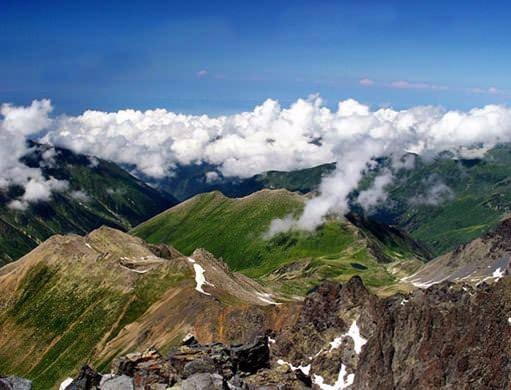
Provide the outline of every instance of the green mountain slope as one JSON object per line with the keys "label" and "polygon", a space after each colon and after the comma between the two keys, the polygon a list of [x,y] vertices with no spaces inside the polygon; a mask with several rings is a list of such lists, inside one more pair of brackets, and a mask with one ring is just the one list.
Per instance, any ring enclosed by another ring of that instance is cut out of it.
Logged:
{"label": "green mountain slope", "polygon": [[[499,145],[488,152],[482,159],[456,160],[446,153],[431,161],[424,161],[417,157],[415,169],[399,171],[395,182],[390,187],[387,201],[371,213],[371,219],[376,220],[388,225],[394,225],[410,234],[413,238],[422,242],[436,255],[440,255],[489,231],[511,210],[511,145]],[[217,183],[206,183],[205,173],[215,167],[188,167],[187,173],[192,173],[188,181],[181,182],[180,196],[185,194],[184,198],[202,191],[218,190],[228,196],[244,196],[264,188],[278,189],[282,188],[303,193],[316,190],[323,175],[327,174],[335,168],[335,164],[327,164],[313,168],[290,172],[269,172],[242,180],[234,180],[221,177]],[[370,184],[373,173],[361,183],[361,189]],[[358,191],[354,191],[351,198],[355,199]],[[387,161],[381,160],[381,165],[385,165]]]}
{"label": "green mountain slope", "polygon": [[[394,224],[407,231],[415,238],[425,243],[436,256],[442,254],[472,240],[493,229],[511,209],[511,145],[504,145],[491,149],[483,159],[465,160],[457,160],[450,158],[439,158],[430,163],[418,161],[414,170],[403,171],[395,184],[391,187],[388,201],[376,211],[375,217],[384,222]],[[432,188],[444,188],[443,193],[432,195]],[[441,186],[447,186],[448,190]]]}
{"label": "green mountain slope", "polygon": [[[0,265],[16,259],[23,255],[53,234],[70,232],[84,234],[102,225],[106,225],[126,230],[177,203],[173,197],[156,191],[114,164],[106,161],[75,154],[67,150],[57,148],[51,164],[43,164],[42,170],[45,176],[67,181],[70,185],[65,192],[54,192],[50,201],[32,204],[25,210],[16,210],[9,207],[9,202],[24,192],[21,188],[11,188],[7,191],[0,193]],[[28,166],[39,167],[42,161],[42,153],[50,148],[42,145],[35,145],[32,153],[24,158]]]}
{"label": "green mountain slope", "polygon": [[133,229],[132,233],[152,243],[170,243],[185,254],[191,253],[196,247],[203,247],[218,257],[222,257],[231,268],[241,271],[250,276],[281,284],[283,289],[291,292],[301,292],[325,278],[344,280],[354,274],[360,274],[370,286],[390,285],[397,280],[390,269],[405,260],[428,255],[416,243],[410,244],[411,239],[384,225],[372,226],[363,219],[348,221],[329,220],[315,233],[297,232],[282,233],[266,240],[264,235],[273,219],[284,217],[289,214],[299,214],[303,207],[305,197],[285,190],[263,190],[243,198],[233,199],[216,192],[199,195],[157,216]]}

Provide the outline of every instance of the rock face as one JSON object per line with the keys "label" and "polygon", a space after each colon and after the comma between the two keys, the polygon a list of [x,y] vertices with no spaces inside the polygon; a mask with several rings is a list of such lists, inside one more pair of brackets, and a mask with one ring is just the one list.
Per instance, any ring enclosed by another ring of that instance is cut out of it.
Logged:
{"label": "rock face", "polygon": [[261,337],[252,343],[231,348],[231,358],[234,364],[234,371],[239,372],[254,373],[263,368],[270,368],[269,363],[270,353],[267,337]]}
{"label": "rock face", "polygon": [[[491,286],[485,285],[475,289],[465,286],[458,286],[448,283],[444,283],[424,291],[417,291],[405,300],[384,301],[380,312],[381,316],[377,332],[369,341],[364,356],[364,363],[357,373],[355,385],[406,388],[417,388],[500,389],[509,388],[511,381],[511,325],[509,321],[511,314],[511,285],[508,277]],[[380,385],[374,376],[375,368],[379,368],[382,375]],[[387,360],[377,358],[374,353],[393,358]]]}
{"label": "rock face", "polygon": [[270,368],[270,351],[267,337],[262,336],[250,343],[239,345],[227,346],[220,343],[201,345],[197,343],[185,345],[173,350],[169,354],[169,362],[175,369],[178,375],[185,378],[191,377],[197,374],[220,374],[223,378],[230,379],[237,375],[246,375],[254,373],[265,368]]}
{"label": "rock face", "polygon": [[116,377],[120,377],[124,376],[133,378],[133,385],[137,388],[147,388],[157,384],[172,385],[177,381],[176,371],[155,349],[151,349],[142,353],[133,353],[120,358],[115,359],[112,364],[112,374]]}
{"label": "rock face", "polygon": [[134,383],[133,378],[125,375],[118,376],[114,376],[104,375],[100,384],[100,388],[103,390],[134,390]]}
{"label": "rock face", "polygon": [[425,290],[417,290],[407,296],[398,295],[384,300],[369,294],[357,278],[353,278],[350,282],[342,286],[332,283],[323,283],[307,297],[300,317],[295,325],[278,335],[272,351],[291,366],[310,374],[313,382],[318,385],[335,385],[336,389],[350,386],[354,389],[413,389],[417,388],[496,389],[510,388],[511,380],[511,282],[507,277],[492,285],[483,284],[477,288],[445,282]]}
{"label": "rock face", "polygon": [[221,375],[216,374],[202,373],[198,373],[184,380],[181,385],[183,390],[200,390],[204,389],[213,390],[224,390],[224,381]]}

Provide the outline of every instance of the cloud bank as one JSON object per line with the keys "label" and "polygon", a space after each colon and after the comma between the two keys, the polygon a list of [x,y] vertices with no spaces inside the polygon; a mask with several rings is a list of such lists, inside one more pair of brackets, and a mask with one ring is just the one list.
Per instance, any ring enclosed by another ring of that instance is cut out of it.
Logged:
{"label": "cloud bank", "polygon": [[[326,107],[319,96],[315,95],[305,99],[299,99],[288,107],[282,107],[276,100],[268,99],[252,111],[228,116],[184,115],[161,109],[142,111],[128,109],[115,112],[87,111],[81,115],[50,117],[51,105],[49,101],[37,101],[28,107],[2,106],[2,136],[18,138],[19,152],[1,160],[0,167],[20,169],[19,158],[25,151],[22,145],[25,138],[36,136],[41,141],[134,167],[136,172],[156,179],[171,175],[176,165],[187,165],[205,162],[217,166],[222,175],[244,178],[269,170],[292,170],[310,167],[329,162],[337,162],[337,169],[321,183],[318,196],[307,202],[302,218],[277,221],[272,226],[275,232],[291,228],[314,229],[330,214],[343,215],[347,210],[347,195],[357,186],[365,171],[373,167],[375,158],[385,156],[391,158],[394,169],[405,169],[406,165],[401,158],[404,153],[412,152],[427,158],[435,156],[440,151],[449,150],[460,156],[484,153],[485,149],[499,142],[511,142],[511,109],[503,106],[491,105],[467,111],[446,111],[437,107],[423,106],[402,110],[383,108],[375,110],[352,99],[339,102],[335,110]],[[388,172],[385,177],[378,179],[370,192],[360,194],[359,201],[369,207],[384,199],[384,189],[390,182],[392,174]],[[3,175],[4,184],[16,180],[26,183],[37,175],[31,170],[31,176],[14,174]]]}

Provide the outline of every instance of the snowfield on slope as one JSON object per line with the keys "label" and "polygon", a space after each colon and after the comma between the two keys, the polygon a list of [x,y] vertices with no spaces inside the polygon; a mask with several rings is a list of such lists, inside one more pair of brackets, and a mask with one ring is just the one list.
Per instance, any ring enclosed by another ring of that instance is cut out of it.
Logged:
{"label": "snowfield on slope", "polygon": [[211,295],[211,294],[204,291],[203,286],[208,285],[214,287],[214,285],[206,280],[204,275],[205,271],[203,267],[199,264],[192,258],[188,256],[188,261],[193,265],[195,273],[195,277],[196,285],[195,289],[199,292],[206,295]]}

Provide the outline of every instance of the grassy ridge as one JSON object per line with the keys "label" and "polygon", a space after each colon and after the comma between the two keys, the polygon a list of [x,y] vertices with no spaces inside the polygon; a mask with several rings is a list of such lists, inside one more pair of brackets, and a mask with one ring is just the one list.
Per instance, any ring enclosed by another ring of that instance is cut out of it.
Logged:
{"label": "grassy ridge", "polygon": [[303,208],[303,198],[286,191],[261,191],[250,197],[238,199],[228,198],[217,192],[200,195],[154,218],[132,230],[132,233],[152,243],[168,242],[184,253],[189,254],[199,247],[203,247],[215,254],[223,257],[233,270],[241,270],[258,267],[262,270],[270,269],[288,259],[338,252],[348,243],[353,241],[353,232],[348,231],[338,224],[328,224],[316,234],[294,232],[289,234],[280,234],[267,241],[263,237],[273,218],[280,218],[293,213],[298,214]]}
{"label": "grassy ridge", "polygon": [[110,271],[107,263],[103,271],[97,263],[93,272],[86,272],[89,265],[70,261],[49,265],[42,261],[34,266],[24,279],[12,303],[5,312],[0,311],[0,372],[14,374],[29,378],[34,381],[34,389],[46,390],[52,388],[70,374],[74,374],[86,361],[98,366],[101,362],[95,360],[94,352],[101,340],[114,338],[124,326],[136,320],[172,286],[178,286],[184,280],[193,278],[190,272],[170,266],[160,267],[158,271],[153,271],[137,279],[133,286],[119,286],[118,273]]}
{"label": "grassy ridge", "polygon": [[[424,161],[417,159],[415,169],[402,171],[397,174],[397,180],[390,186],[388,199],[377,211],[375,218],[386,224],[396,225],[407,232],[414,238],[426,244],[435,256],[453,249],[460,244],[468,242],[493,228],[501,218],[511,211],[511,145],[500,145],[489,151],[483,159],[465,160],[455,160],[446,153],[432,161]],[[173,181],[171,187],[181,185],[179,195],[185,198],[198,193],[217,189],[229,196],[244,196],[264,188],[282,188],[303,193],[317,189],[323,175],[327,174],[335,168],[335,164],[327,164],[313,168],[289,172],[268,172],[243,180],[233,180],[225,177],[217,183],[207,183],[204,175],[206,171],[213,170],[212,166],[187,168],[188,178],[181,176]],[[438,183],[444,183],[452,191],[451,196],[444,197],[436,204],[421,204],[415,200],[427,197],[429,190]],[[360,189],[366,188],[371,182],[375,175],[370,175],[362,181]],[[352,199],[356,198],[357,191],[354,191]]]}
{"label": "grassy ridge", "polygon": [[[278,278],[278,273],[293,274],[294,281],[285,282],[285,288],[291,291],[300,292],[324,278],[332,278],[343,280],[354,274],[360,274],[369,286],[378,286],[390,283],[395,280],[381,261],[405,260],[413,247],[404,245],[406,237],[390,240],[390,233],[381,240],[346,221],[330,220],[315,232],[293,231],[276,235],[266,240],[264,234],[268,229],[272,220],[291,214],[298,215],[304,207],[304,197],[284,190],[263,190],[245,198],[233,199],[216,192],[199,195],[155,217],[132,230],[132,234],[136,235],[151,243],[169,243],[185,254],[189,254],[201,246],[224,260],[232,269],[243,272],[249,276],[268,280]],[[296,267],[301,270],[294,276]],[[293,265],[296,261],[302,265]],[[285,274],[282,279],[289,279]],[[376,253],[383,255],[377,258]]]}
{"label": "grassy ridge", "polygon": [[[446,153],[432,161],[424,161],[418,158],[415,169],[398,172],[395,182],[390,186],[388,199],[377,211],[373,217],[386,224],[395,225],[409,233],[412,237],[424,243],[435,256],[453,249],[460,244],[468,242],[495,227],[501,218],[511,211],[511,145],[499,145],[488,152],[482,159],[466,160],[456,160]],[[229,196],[244,196],[264,188],[276,189],[281,188],[304,193],[317,189],[323,175],[327,174],[335,168],[335,164],[325,164],[318,167],[290,172],[268,172],[243,180],[231,180],[225,177],[218,183],[206,183],[204,173],[215,167],[204,167],[188,168],[187,173],[193,171],[190,179],[184,178],[180,194],[186,197],[205,191],[218,190]],[[428,197],[428,192],[439,183],[445,184],[451,191],[450,195],[441,197],[436,204],[426,204],[419,201]],[[361,183],[360,190],[369,186],[375,174],[367,176]],[[353,192],[352,199],[356,199],[357,191]],[[381,159],[383,166],[388,162]]]}
{"label": "grassy ridge", "polygon": [[2,326],[5,332],[13,330],[25,335],[21,345],[17,345],[20,354],[36,347],[36,352],[30,358],[26,356],[18,359],[12,359],[11,343],[7,342],[0,346],[0,371],[17,373],[33,379],[35,389],[49,389],[67,373],[71,372],[90,358],[90,353],[95,345],[114,322],[126,301],[125,297],[117,291],[101,286],[100,280],[96,283],[81,283],[79,279],[73,280],[65,278],[54,268],[39,264],[29,274],[23,282],[22,294],[15,304],[2,318]]}

